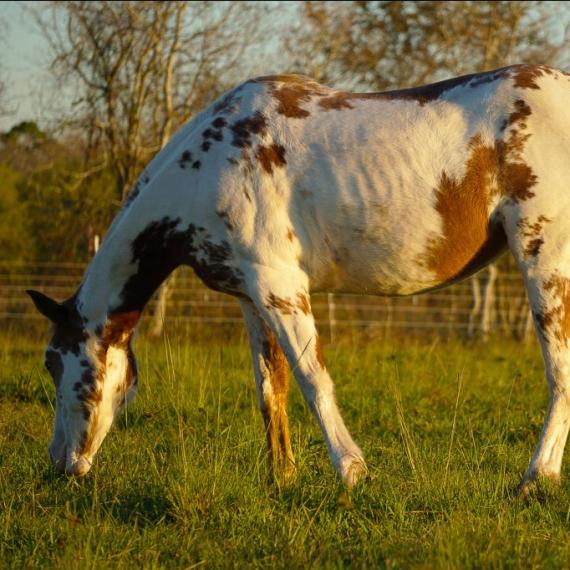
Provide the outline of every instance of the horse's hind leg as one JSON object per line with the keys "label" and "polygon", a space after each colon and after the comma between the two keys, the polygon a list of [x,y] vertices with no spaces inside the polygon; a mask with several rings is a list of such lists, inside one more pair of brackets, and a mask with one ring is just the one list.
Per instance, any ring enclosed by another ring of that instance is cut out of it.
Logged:
{"label": "horse's hind leg", "polygon": [[522,216],[519,212],[506,220],[506,228],[510,245],[522,271],[525,281],[537,332],[542,348],[550,395],[548,410],[538,445],[525,475],[519,487],[519,492],[526,494],[531,483],[538,478],[543,477],[559,481],[563,454],[570,426],[570,218],[565,211],[555,216],[535,215]]}
{"label": "horse's hind leg", "polygon": [[295,465],[290,440],[287,412],[287,404],[289,387],[288,368],[287,360],[274,335],[261,318],[251,303],[241,300],[241,307],[245,319],[251,351],[259,403],[263,417],[266,431],[268,459],[271,478],[288,480],[295,474]]}
{"label": "horse's hind leg", "polygon": [[251,277],[248,292],[259,314],[274,334],[285,354],[296,379],[311,410],[318,421],[333,464],[340,478],[351,488],[366,471],[362,453],[351,437],[339,412],[334,394],[334,386],[325,365],[308,295],[308,278],[300,269],[295,268],[274,270],[267,266],[258,265],[250,270]]}

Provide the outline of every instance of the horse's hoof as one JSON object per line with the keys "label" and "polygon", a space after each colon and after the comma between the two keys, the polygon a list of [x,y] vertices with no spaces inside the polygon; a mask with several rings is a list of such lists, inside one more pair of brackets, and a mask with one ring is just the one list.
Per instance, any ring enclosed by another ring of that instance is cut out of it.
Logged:
{"label": "horse's hoof", "polygon": [[346,466],[343,466],[341,473],[342,481],[349,490],[353,488],[356,484],[364,479],[368,473],[367,467],[363,459],[358,457],[353,457],[346,461]]}

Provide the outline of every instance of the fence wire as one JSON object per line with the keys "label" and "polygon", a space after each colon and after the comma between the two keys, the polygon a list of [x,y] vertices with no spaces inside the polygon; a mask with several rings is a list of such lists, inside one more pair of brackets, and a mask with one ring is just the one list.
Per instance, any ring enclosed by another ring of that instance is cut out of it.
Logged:
{"label": "fence wire", "polygon": [[[328,327],[331,337],[344,326],[377,331],[441,335],[484,336],[497,332],[524,339],[532,335],[532,322],[520,274],[501,273],[491,268],[464,282],[430,293],[397,298],[336,294],[316,294],[311,297],[313,311],[318,325]],[[72,295],[80,284],[86,264],[41,262],[19,263],[0,261],[0,320],[30,322],[40,318],[24,290],[32,288],[38,290],[61,301]],[[205,287],[189,268],[181,268],[176,273],[169,291],[166,320],[175,319],[181,322],[211,324],[233,324],[242,322],[239,304],[232,297],[217,293]],[[147,318],[152,315],[156,305],[156,298],[152,298],[145,312]]]}

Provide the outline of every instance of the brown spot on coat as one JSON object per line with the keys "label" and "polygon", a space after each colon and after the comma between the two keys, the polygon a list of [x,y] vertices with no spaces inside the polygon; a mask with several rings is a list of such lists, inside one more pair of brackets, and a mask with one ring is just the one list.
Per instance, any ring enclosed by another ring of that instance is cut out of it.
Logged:
{"label": "brown spot on coat", "polygon": [[272,96],[277,102],[276,112],[289,118],[305,118],[311,114],[300,105],[310,102],[313,96],[320,94],[324,95],[331,91],[308,77],[294,75],[275,75],[256,78],[253,82],[269,83]]}
{"label": "brown spot on coat", "polygon": [[515,109],[504,121],[501,127],[501,130],[505,130],[509,126],[514,125],[518,125],[518,127],[523,129],[526,128],[526,120],[532,113],[530,106],[523,100],[519,99],[514,102]]}
{"label": "brown spot on coat", "polygon": [[309,296],[305,293],[297,293],[297,306],[305,315],[309,315],[311,312],[310,301]]}
{"label": "brown spot on coat", "polygon": [[[489,222],[489,205],[492,197],[498,194],[506,197],[515,202],[524,201],[534,196],[533,188],[538,179],[530,167],[524,161],[524,145],[530,135],[525,132],[527,119],[531,113],[529,105],[520,99],[514,102],[514,109],[504,123],[509,129],[504,139],[495,141],[494,145],[485,145],[480,135],[473,136],[469,144],[469,155],[466,165],[466,171],[461,179],[453,179],[443,170],[436,191],[436,208],[442,219],[442,234],[430,239],[424,264],[434,272],[441,283],[466,276],[488,263],[506,247],[506,237],[501,224]],[[540,244],[536,241],[533,246],[540,248]]]}
{"label": "brown spot on coat", "polygon": [[439,99],[447,92],[458,87],[469,87],[473,88],[502,79],[513,79],[514,86],[521,89],[540,89],[536,80],[544,75],[550,75],[555,72],[546,66],[536,65],[516,65],[491,71],[460,76],[426,85],[378,93],[354,93],[334,90],[319,84],[310,78],[296,75],[279,75],[260,77],[251,81],[269,84],[272,96],[278,101],[277,112],[289,118],[307,118],[311,113],[302,106],[316,99],[320,110],[348,110],[353,109],[352,101],[365,100],[406,100],[415,101],[421,106]]}
{"label": "brown spot on coat", "polygon": [[535,238],[529,242],[525,248],[524,252],[525,256],[529,256],[536,257],[540,252],[541,247],[544,243],[544,240],[541,238]]}
{"label": "brown spot on coat", "polygon": [[258,111],[251,116],[236,121],[230,128],[233,133],[232,145],[241,148],[251,147],[253,136],[264,136],[267,130],[268,125],[265,116],[260,112]]}
{"label": "brown spot on coat", "polygon": [[350,102],[350,98],[347,93],[340,92],[333,95],[321,98],[318,102],[319,107],[325,110],[334,110],[353,109],[354,107]]}
{"label": "brown spot on coat", "polygon": [[288,228],[287,233],[287,239],[292,242],[294,239],[294,238],[296,235],[293,229],[292,228]]}
{"label": "brown spot on coat", "polygon": [[217,117],[212,123],[213,126],[217,129],[221,129],[227,125],[227,120],[222,117]]}
{"label": "brown spot on coat", "polygon": [[260,163],[264,171],[271,175],[274,167],[282,167],[286,165],[285,154],[285,149],[282,145],[274,143],[268,146],[259,145],[255,156]]}
{"label": "brown spot on coat", "polygon": [[570,279],[555,273],[544,285],[544,289],[552,294],[554,298],[553,302],[547,306],[545,310],[536,312],[535,316],[537,323],[543,334],[544,339],[549,343],[554,339],[567,348],[570,337]]}
{"label": "brown spot on coat", "polygon": [[537,65],[523,65],[521,66],[516,66],[512,68],[512,75],[515,87],[518,87],[524,89],[531,89],[538,90],[540,87],[536,80],[546,74],[551,74],[552,72],[548,67]]}
{"label": "brown spot on coat", "polygon": [[178,162],[180,168],[185,169],[186,165],[190,162],[192,161],[192,154],[189,150],[185,150],[182,154]]}
{"label": "brown spot on coat", "polygon": [[219,142],[223,140],[223,132],[220,130],[207,128],[202,134],[202,137],[206,140],[211,139]]}
{"label": "brown spot on coat", "polygon": [[285,298],[281,298],[277,296],[272,293],[268,296],[266,308],[273,308],[278,310],[281,314],[286,315],[290,315],[294,313],[294,305],[290,300]]}
{"label": "brown spot on coat", "polygon": [[262,344],[262,356],[268,371],[272,390],[264,395],[261,407],[266,431],[268,457],[270,470],[273,476],[275,468],[282,470],[285,475],[290,474],[294,467],[294,460],[291,447],[287,414],[287,404],[289,388],[288,364],[284,354],[274,334],[264,324],[265,339]]}
{"label": "brown spot on coat", "polygon": [[495,169],[496,159],[491,149],[481,144],[480,137],[475,137],[470,143],[471,155],[468,161],[465,174],[461,180],[452,179],[444,170],[441,176],[436,192],[436,210],[440,214],[443,225],[442,235],[432,238],[428,250],[427,265],[437,276],[442,283],[457,276],[467,267],[477,253],[488,241],[490,237],[487,207],[491,190],[492,174]]}
{"label": "brown spot on coat", "polygon": [[528,240],[524,248],[524,255],[528,257],[530,256],[535,257],[540,253],[541,246],[543,245],[544,241],[542,237],[543,228],[545,224],[550,222],[551,220],[544,215],[540,215],[533,224],[529,222],[528,218],[523,218],[518,221],[517,225],[521,232],[522,237]]}

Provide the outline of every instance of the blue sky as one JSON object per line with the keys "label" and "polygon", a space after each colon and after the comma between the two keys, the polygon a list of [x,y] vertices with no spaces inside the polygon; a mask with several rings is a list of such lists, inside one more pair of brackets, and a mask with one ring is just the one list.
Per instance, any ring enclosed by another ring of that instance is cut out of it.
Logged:
{"label": "blue sky", "polygon": [[[0,4],[0,17],[7,27],[0,47],[2,55],[0,62],[3,77],[7,83],[8,99],[11,113],[5,117],[0,117],[0,130],[4,130],[23,120],[38,118],[38,108],[43,95],[42,86],[46,85],[48,78],[46,71],[48,59],[47,47],[41,35],[35,26],[32,18],[22,8],[23,2],[8,1]],[[26,4],[34,5],[34,1]]]}

